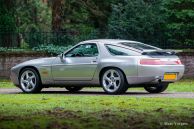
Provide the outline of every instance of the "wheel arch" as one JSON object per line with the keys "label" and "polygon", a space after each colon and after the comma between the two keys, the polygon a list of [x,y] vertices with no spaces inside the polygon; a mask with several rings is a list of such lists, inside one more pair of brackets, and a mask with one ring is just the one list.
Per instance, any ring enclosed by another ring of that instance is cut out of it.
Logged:
{"label": "wheel arch", "polygon": [[127,80],[126,75],[122,69],[118,67],[112,66],[107,66],[105,67],[104,67],[100,70],[99,75],[99,81],[101,84],[101,77],[104,72],[109,69],[114,68],[120,70],[124,76],[125,82],[128,84]]}
{"label": "wheel arch", "polygon": [[40,79],[41,85],[42,83],[42,82],[40,74],[38,69],[34,66],[26,66],[22,67],[19,71],[19,75],[18,78],[19,82],[21,80],[19,79],[22,71],[27,68],[30,68],[36,71]]}

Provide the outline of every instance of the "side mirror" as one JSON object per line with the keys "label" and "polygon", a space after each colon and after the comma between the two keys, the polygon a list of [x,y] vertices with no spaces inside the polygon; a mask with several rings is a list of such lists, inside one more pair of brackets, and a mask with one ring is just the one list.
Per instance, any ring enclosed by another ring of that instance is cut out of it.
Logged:
{"label": "side mirror", "polygon": [[64,62],[64,54],[63,53],[59,55],[60,60],[63,62]]}

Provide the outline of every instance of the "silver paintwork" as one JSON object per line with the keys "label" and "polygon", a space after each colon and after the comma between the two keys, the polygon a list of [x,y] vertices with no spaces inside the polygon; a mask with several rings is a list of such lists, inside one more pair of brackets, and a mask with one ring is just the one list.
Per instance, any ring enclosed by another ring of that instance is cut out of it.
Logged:
{"label": "silver paintwork", "polygon": [[[125,74],[128,84],[134,84],[153,83],[157,83],[157,80],[163,80],[164,73],[168,72],[177,73],[177,80],[176,81],[181,79],[183,75],[184,71],[184,65],[159,65],[155,66],[145,65],[140,65],[139,60],[145,58],[158,58],[166,60],[175,59],[179,58],[176,56],[171,56],[151,57],[146,55],[142,55],[140,50],[133,48],[129,48],[118,43],[120,42],[139,43],[139,42],[124,40],[116,40],[103,39],[99,40],[93,40],[83,41],[64,53],[64,55],[69,51],[81,44],[94,43],[97,45],[99,53],[96,57],[62,57],[60,56],[48,58],[43,58],[32,60],[19,64],[15,66],[11,69],[11,79],[15,85],[19,85],[19,76],[22,69],[26,67],[33,67],[37,69],[40,75],[41,79],[43,85],[62,86],[70,85],[79,86],[100,86],[100,73],[103,69],[113,67],[119,68]],[[137,52],[137,55],[131,56],[112,56],[105,46],[105,44],[110,44],[124,47],[132,50]],[[161,49],[155,47],[156,49],[161,50]],[[175,81],[170,81],[173,82]]]}

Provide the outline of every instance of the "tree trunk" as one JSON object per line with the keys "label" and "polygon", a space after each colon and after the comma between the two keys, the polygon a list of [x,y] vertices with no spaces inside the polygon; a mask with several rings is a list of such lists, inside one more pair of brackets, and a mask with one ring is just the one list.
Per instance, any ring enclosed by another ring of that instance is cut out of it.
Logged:
{"label": "tree trunk", "polygon": [[64,0],[52,0],[52,31],[54,32],[58,32],[62,30],[63,12]]}

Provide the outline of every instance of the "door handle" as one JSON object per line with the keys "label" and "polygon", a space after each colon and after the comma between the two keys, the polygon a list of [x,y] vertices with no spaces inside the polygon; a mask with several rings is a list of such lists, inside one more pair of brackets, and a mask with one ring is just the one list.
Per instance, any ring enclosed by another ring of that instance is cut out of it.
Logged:
{"label": "door handle", "polygon": [[97,63],[98,59],[98,57],[96,57],[90,62],[93,63]]}
{"label": "door handle", "polygon": [[96,60],[92,60],[91,63],[97,63],[97,61]]}

